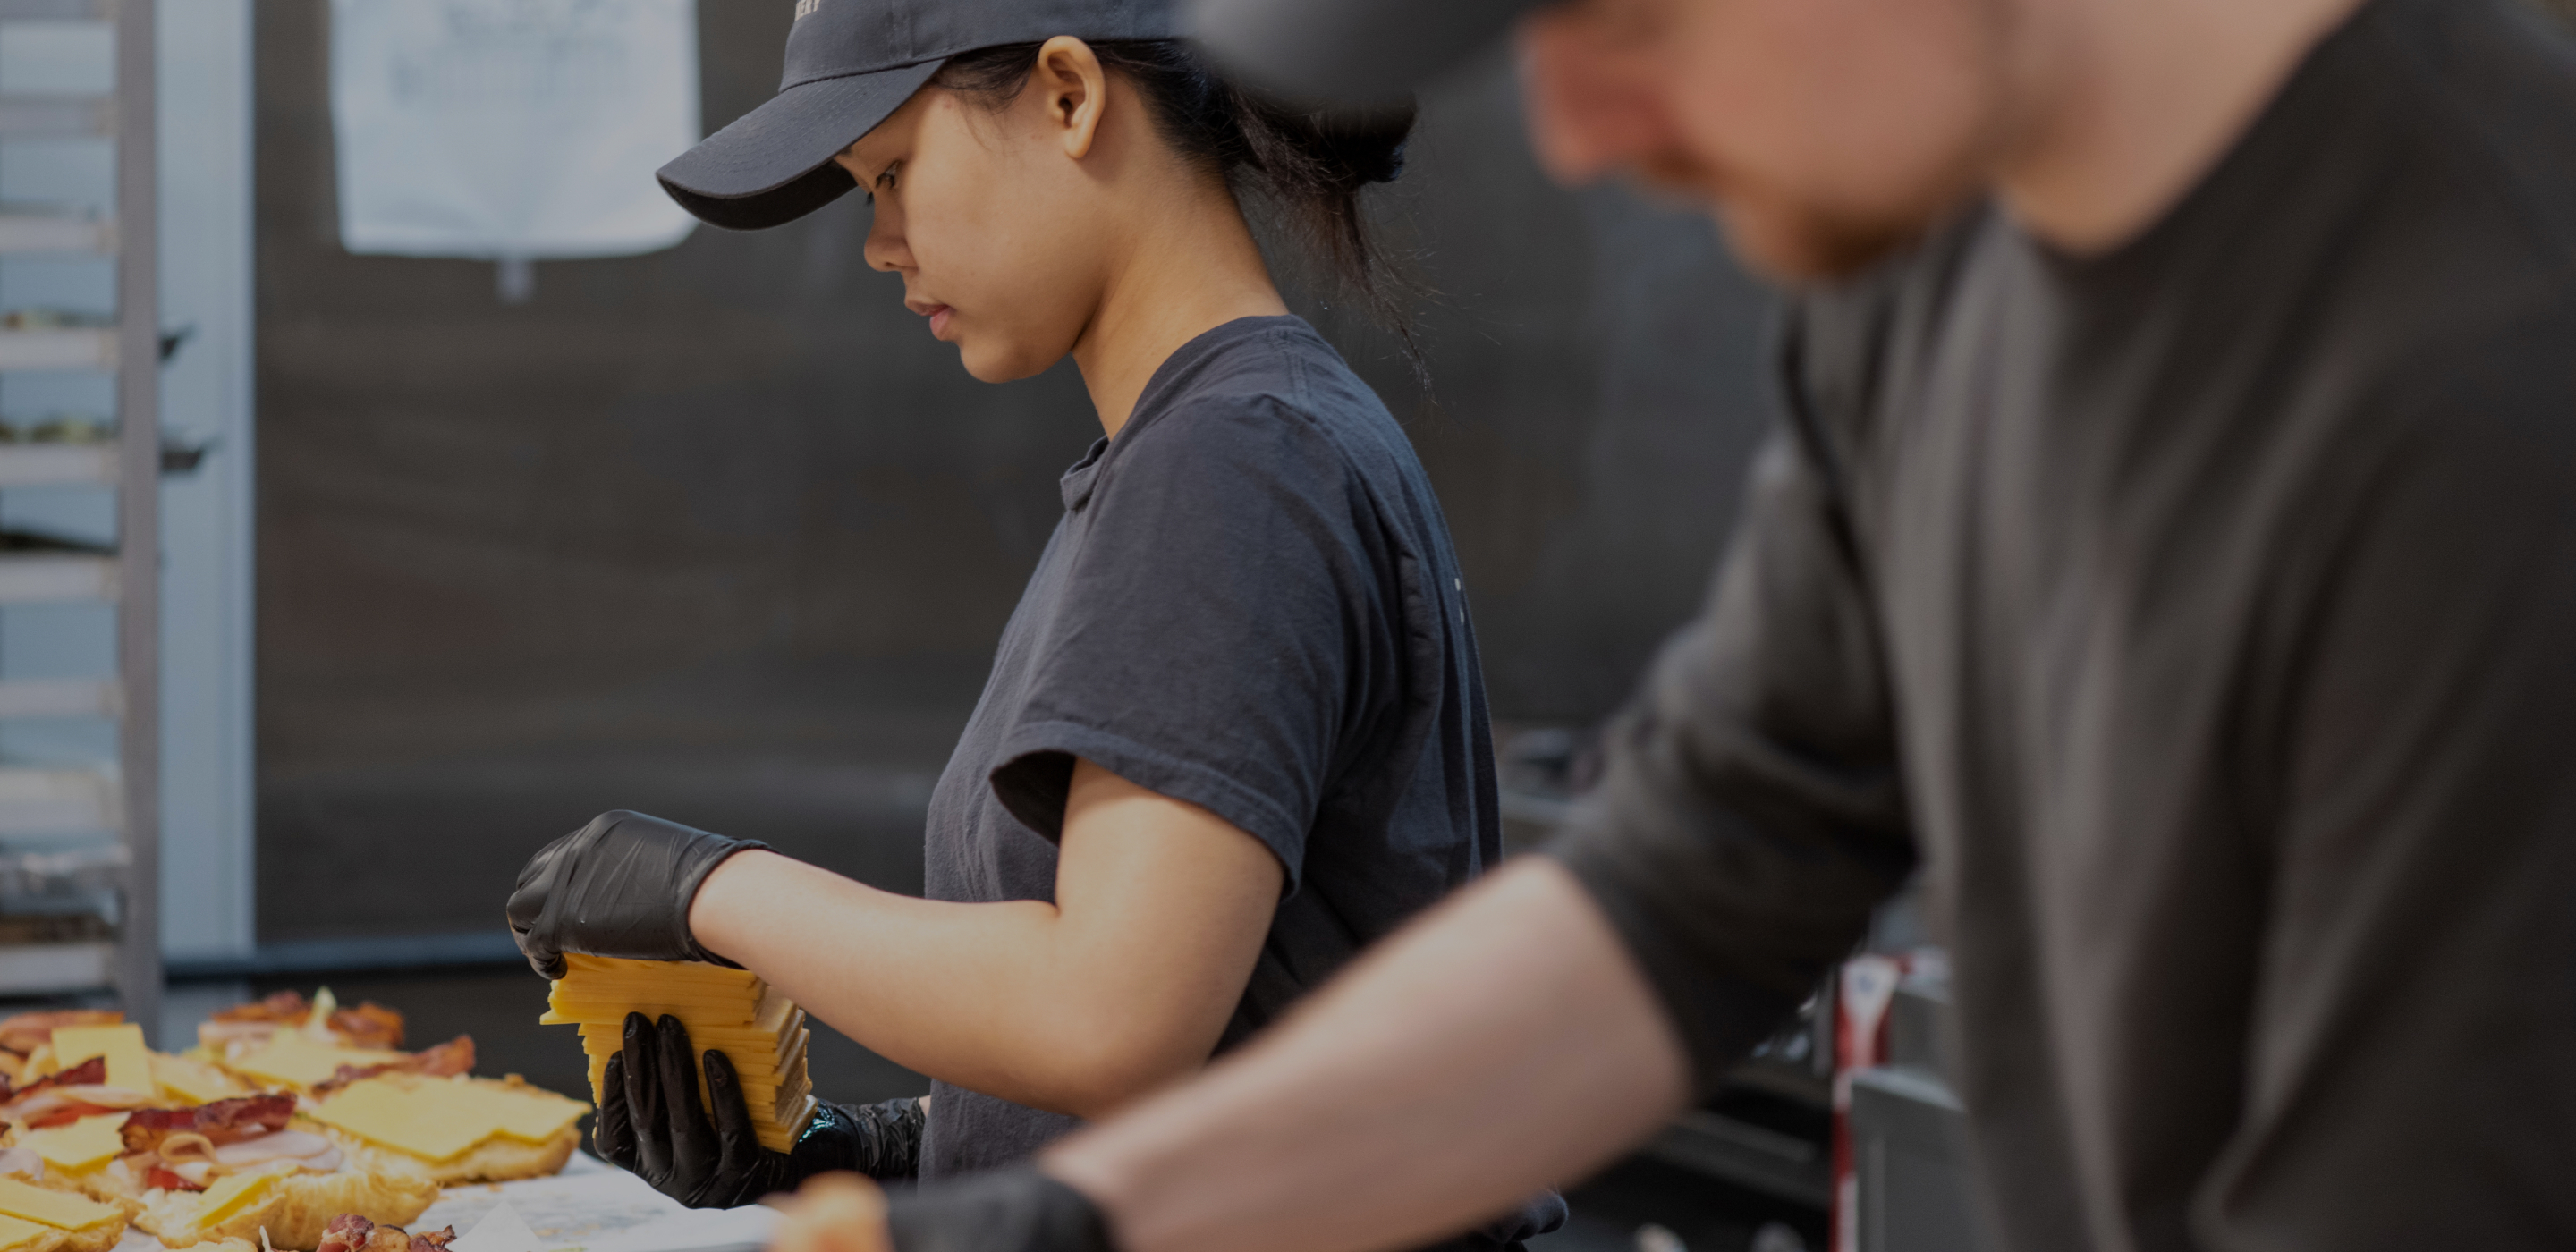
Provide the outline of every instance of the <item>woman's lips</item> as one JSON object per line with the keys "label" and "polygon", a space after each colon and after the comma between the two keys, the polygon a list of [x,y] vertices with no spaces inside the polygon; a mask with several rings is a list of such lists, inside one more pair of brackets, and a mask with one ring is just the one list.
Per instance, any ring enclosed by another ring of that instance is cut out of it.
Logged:
{"label": "woman's lips", "polygon": [[929,326],[934,338],[945,340],[945,330],[951,318],[952,310],[947,305],[935,305],[928,312]]}

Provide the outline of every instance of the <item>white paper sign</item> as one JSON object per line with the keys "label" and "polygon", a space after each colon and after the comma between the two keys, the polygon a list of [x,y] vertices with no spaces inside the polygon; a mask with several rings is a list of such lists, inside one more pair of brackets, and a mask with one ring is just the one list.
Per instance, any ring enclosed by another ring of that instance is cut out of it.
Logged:
{"label": "white paper sign", "polygon": [[659,189],[652,173],[700,139],[695,0],[332,0],[331,85],[342,245],[352,252],[417,256],[532,259],[626,256],[674,245],[695,223]]}

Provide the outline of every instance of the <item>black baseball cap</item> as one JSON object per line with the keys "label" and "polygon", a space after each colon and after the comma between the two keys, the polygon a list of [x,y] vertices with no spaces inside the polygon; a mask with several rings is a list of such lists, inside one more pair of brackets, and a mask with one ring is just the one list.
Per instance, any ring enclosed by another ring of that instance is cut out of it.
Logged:
{"label": "black baseball cap", "polygon": [[1232,74],[1248,84],[1291,98],[1329,104],[1366,105],[1403,98],[1416,85],[1455,64],[1506,29],[1517,17],[1552,0],[1189,0],[1182,25]]}
{"label": "black baseball cap", "polygon": [[853,190],[853,180],[831,159],[898,109],[953,56],[998,45],[1042,41],[1062,34],[1093,40],[1173,38],[1179,23],[1170,0],[796,0],[779,94],[659,169],[657,177],[668,194],[691,214],[713,225],[736,230],[762,229],[794,220]]}

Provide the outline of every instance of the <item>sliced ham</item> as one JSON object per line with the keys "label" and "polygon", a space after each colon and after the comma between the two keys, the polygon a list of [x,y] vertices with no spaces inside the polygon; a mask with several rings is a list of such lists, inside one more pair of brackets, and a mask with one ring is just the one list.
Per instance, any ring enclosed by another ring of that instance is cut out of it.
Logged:
{"label": "sliced ham", "polygon": [[227,1170],[237,1170],[272,1161],[291,1159],[301,1161],[337,1152],[335,1145],[324,1136],[298,1131],[283,1130],[214,1148],[214,1159]]}

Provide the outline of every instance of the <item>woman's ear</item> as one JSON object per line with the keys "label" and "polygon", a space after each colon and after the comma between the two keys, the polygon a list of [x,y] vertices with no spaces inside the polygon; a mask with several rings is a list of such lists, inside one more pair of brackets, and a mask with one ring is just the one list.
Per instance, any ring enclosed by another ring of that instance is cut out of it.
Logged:
{"label": "woman's ear", "polygon": [[1048,124],[1055,128],[1067,155],[1078,160],[1089,154],[1107,102],[1106,73],[1095,52],[1082,40],[1069,36],[1056,36],[1044,42],[1039,51],[1030,86],[1046,106]]}

